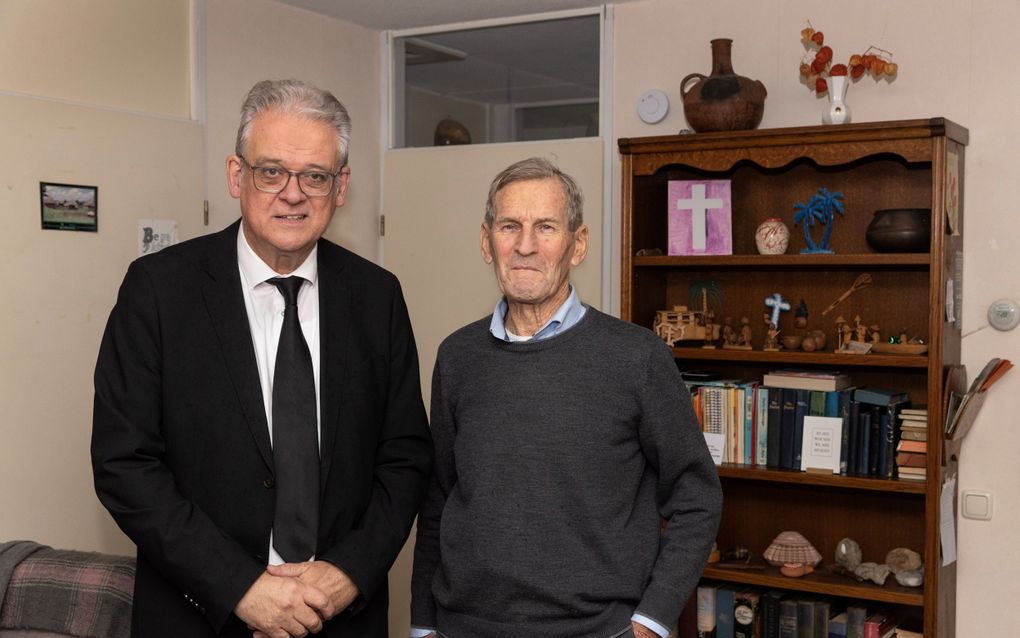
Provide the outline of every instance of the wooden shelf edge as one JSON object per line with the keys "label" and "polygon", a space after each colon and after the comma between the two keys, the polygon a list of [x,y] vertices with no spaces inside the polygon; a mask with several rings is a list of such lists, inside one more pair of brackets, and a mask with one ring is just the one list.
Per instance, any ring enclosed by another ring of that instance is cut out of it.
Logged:
{"label": "wooden shelf edge", "polygon": [[894,479],[882,479],[798,471],[731,463],[725,463],[716,467],[720,478],[744,479],[748,480],[807,485],[818,485],[848,489],[876,491],[890,493],[913,494],[924,497],[927,483],[919,481],[902,481]]}
{"label": "wooden shelf edge", "polygon": [[836,575],[820,570],[799,578],[791,578],[782,575],[776,567],[766,566],[764,570],[727,569],[709,565],[703,572],[702,577],[708,579],[757,586],[765,588],[807,592],[833,596],[920,607],[924,607],[924,595],[922,589],[904,587],[896,583],[892,575],[888,577],[884,586],[867,583],[859,583],[847,577]]}
{"label": "wooden shelf edge", "polygon": [[930,360],[927,355],[903,355],[870,353],[863,355],[857,355],[829,352],[773,351],[751,350],[742,350],[719,348],[711,349],[692,347],[690,348],[672,348],[674,358],[681,360],[716,361],[734,361],[742,363],[770,363],[790,365],[818,365],[834,367],[838,369],[854,367],[890,367],[926,369]]}
{"label": "wooden shelf edge", "polygon": [[844,266],[871,266],[875,267],[898,266],[909,266],[930,267],[932,256],[928,253],[864,253],[859,254],[804,255],[800,254],[772,255],[714,255],[692,256],[633,256],[634,267],[675,268],[715,268],[730,267],[737,268],[750,267],[763,268],[772,267],[785,269],[793,266],[809,268],[820,268]]}

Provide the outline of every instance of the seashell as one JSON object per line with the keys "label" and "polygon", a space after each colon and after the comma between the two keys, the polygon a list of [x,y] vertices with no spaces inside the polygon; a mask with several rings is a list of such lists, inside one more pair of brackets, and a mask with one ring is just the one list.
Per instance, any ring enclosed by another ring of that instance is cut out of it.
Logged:
{"label": "seashell", "polygon": [[922,562],[920,555],[916,552],[907,548],[900,547],[890,550],[886,557],[885,562],[894,574],[904,571],[910,571],[920,569]]}
{"label": "seashell", "polygon": [[853,573],[861,563],[862,559],[862,553],[858,543],[852,539],[848,538],[843,538],[837,545],[835,553],[835,562]]}
{"label": "seashell", "polygon": [[866,562],[861,564],[854,570],[854,574],[861,578],[870,580],[878,585],[883,585],[891,570],[888,565],[884,564],[880,565],[873,562]]}
{"label": "seashell", "polygon": [[916,570],[905,570],[895,573],[895,580],[901,585],[911,587],[919,587],[923,585],[924,581],[924,572],[923,567]]}
{"label": "seashell", "polygon": [[784,531],[777,536],[763,554],[766,561],[771,565],[778,566],[804,564],[813,567],[819,563],[822,557],[806,538],[796,531]]}

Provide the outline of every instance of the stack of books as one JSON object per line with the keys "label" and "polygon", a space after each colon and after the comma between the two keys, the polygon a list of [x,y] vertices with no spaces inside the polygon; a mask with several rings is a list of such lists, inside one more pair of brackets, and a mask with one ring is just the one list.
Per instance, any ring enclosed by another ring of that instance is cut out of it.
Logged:
{"label": "stack of books", "polygon": [[896,470],[899,479],[925,481],[927,442],[927,410],[924,406],[916,408],[905,408],[899,411],[899,442],[897,443]]}

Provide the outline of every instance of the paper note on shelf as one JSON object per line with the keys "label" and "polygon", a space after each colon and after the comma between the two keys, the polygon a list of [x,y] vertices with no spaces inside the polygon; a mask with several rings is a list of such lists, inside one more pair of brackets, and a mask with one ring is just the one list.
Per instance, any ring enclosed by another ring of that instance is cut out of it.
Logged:
{"label": "paper note on shelf", "polygon": [[942,550],[942,565],[947,566],[956,561],[955,513],[954,506],[956,487],[956,477],[952,476],[943,483],[940,499],[940,534]]}
{"label": "paper note on shelf", "polygon": [[721,465],[725,448],[725,434],[708,432],[704,432],[705,441],[712,457],[716,465]]}

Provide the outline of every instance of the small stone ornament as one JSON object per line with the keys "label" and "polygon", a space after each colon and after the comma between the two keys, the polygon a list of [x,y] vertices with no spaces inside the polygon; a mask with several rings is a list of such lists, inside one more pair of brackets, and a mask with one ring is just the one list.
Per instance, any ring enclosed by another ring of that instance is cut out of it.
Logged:
{"label": "small stone ornament", "polygon": [[860,578],[870,580],[879,586],[884,585],[886,579],[891,572],[889,566],[884,564],[880,565],[873,562],[863,562],[854,570],[854,574]]}
{"label": "small stone ornament", "polygon": [[770,564],[779,567],[782,574],[791,577],[798,577],[813,571],[815,566],[821,561],[822,557],[806,538],[796,531],[784,531],[777,536],[763,554],[764,559]]}
{"label": "small stone ornament", "polygon": [[862,553],[859,544],[851,538],[844,538],[837,544],[835,554],[835,562],[850,572],[853,573],[861,563],[862,559]]}
{"label": "small stone ornament", "polygon": [[919,587],[923,585],[924,581],[924,569],[922,567],[916,570],[905,570],[898,572],[894,575],[898,584],[909,587]]}
{"label": "small stone ornament", "polygon": [[922,564],[921,556],[916,552],[907,548],[900,547],[890,550],[886,557],[885,562],[890,568],[893,573],[898,573],[905,571],[917,570],[921,568]]}

